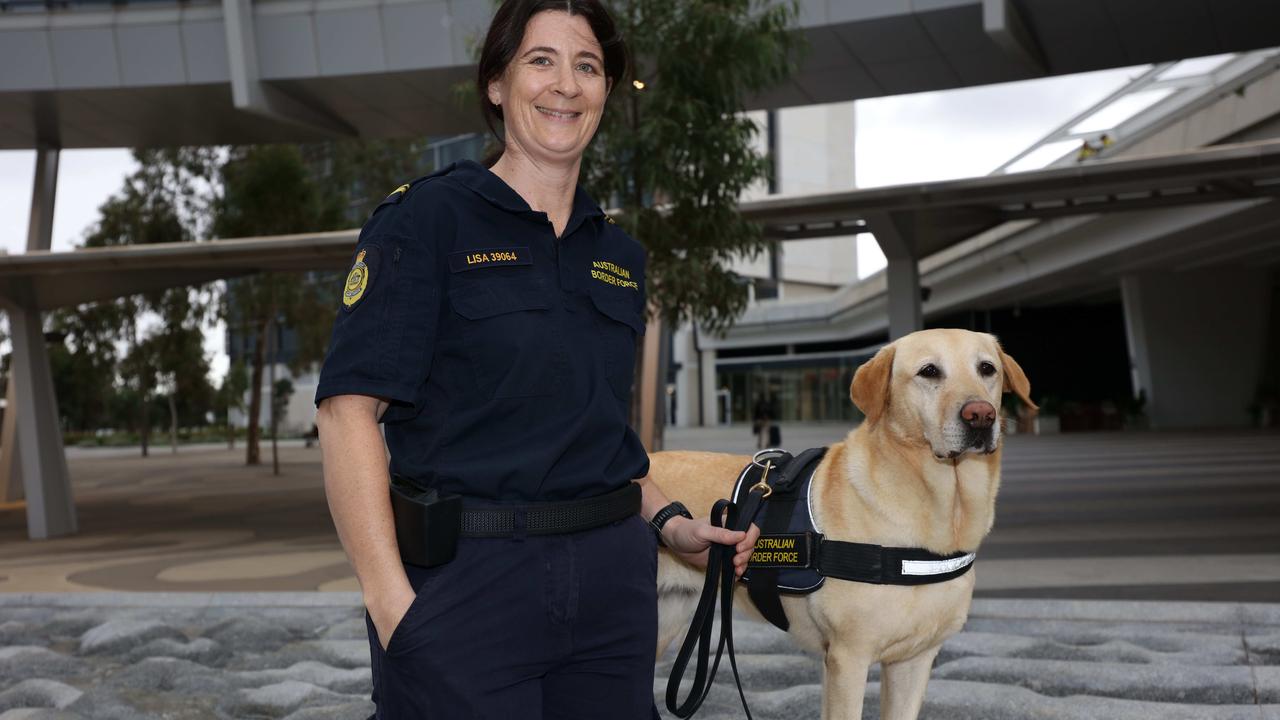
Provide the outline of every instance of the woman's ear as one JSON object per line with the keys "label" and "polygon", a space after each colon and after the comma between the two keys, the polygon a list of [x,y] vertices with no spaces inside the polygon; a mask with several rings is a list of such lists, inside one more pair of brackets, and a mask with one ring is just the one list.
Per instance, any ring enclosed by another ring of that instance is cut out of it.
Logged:
{"label": "woman's ear", "polygon": [[490,103],[496,106],[501,106],[501,90],[499,81],[496,80],[489,83],[487,89],[487,95]]}

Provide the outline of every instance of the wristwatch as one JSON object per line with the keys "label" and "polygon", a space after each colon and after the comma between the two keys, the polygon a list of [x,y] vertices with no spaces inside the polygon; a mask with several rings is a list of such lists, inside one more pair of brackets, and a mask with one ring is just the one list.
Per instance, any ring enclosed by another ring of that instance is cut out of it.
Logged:
{"label": "wristwatch", "polygon": [[657,511],[649,522],[655,533],[659,544],[664,547],[666,546],[662,538],[661,531],[665,524],[673,517],[678,515],[692,520],[692,515],[682,503],[675,501]]}

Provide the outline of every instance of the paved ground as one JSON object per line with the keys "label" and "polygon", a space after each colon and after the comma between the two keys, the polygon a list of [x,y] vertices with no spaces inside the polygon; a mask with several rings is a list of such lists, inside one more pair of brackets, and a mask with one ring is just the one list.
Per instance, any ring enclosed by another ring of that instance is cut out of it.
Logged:
{"label": "paved ground", "polygon": [[[0,594],[0,717],[4,720],[158,720],[162,718],[283,718],[287,720],[362,720],[372,713],[368,643],[356,593],[183,593],[174,595],[133,593]],[[1264,605],[1141,602],[977,600],[965,631],[950,639],[936,663],[922,716],[925,720],[1009,720],[1027,718],[1075,720],[1280,720],[1280,606]],[[796,651],[782,633],[761,624],[743,622],[734,629],[752,711],[759,720],[798,720],[820,717],[821,663]],[[697,719],[729,720],[743,717],[726,667]],[[878,717],[878,673],[873,668],[862,718]],[[655,696],[661,707],[670,656],[658,663]]]}
{"label": "paved ground", "polygon": [[[1091,434],[1008,437],[995,530],[981,548],[977,570],[979,596],[1280,602],[1280,433]],[[174,455],[160,447],[146,460],[114,450],[72,450],[69,461],[82,531],[76,536],[44,541],[26,540],[24,509],[0,505],[0,592],[83,590],[204,591],[358,590],[332,527],[320,476],[320,450],[290,443],[282,447],[282,476],[272,476],[270,466],[244,468],[242,451],[202,445]],[[748,427],[669,430],[668,447],[748,452],[754,447]],[[839,425],[783,426],[786,446],[798,448],[840,441],[847,429]]]}
{"label": "paved ground", "polygon": [[[966,630],[948,643],[934,670],[923,717],[994,720],[1002,718],[1280,720],[1280,603],[1280,580],[1280,436],[1253,432],[1010,437],[995,530],[978,554],[978,598]],[[22,507],[0,507],[0,720],[203,718],[366,718],[370,712],[367,644],[356,587],[331,525],[320,479],[318,451],[291,444],[283,448],[282,476],[241,465],[242,454],[211,445],[142,459],[117,451],[75,450],[69,454],[82,532],[69,538],[29,542]],[[756,717],[766,720],[818,717],[821,667],[769,627],[746,622],[735,631]],[[750,452],[750,430],[742,428],[672,431],[667,446]],[[723,674],[699,719],[741,718],[731,685]],[[784,440],[792,449],[840,440],[844,427],[784,427]],[[864,717],[876,717],[877,675],[873,670]],[[1146,602],[1190,599],[1216,602]]]}

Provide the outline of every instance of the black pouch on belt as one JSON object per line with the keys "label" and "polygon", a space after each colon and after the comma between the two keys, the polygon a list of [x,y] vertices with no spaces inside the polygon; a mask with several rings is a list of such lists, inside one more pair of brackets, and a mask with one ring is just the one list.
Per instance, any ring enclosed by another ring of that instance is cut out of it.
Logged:
{"label": "black pouch on belt", "polygon": [[458,495],[440,496],[436,489],[422,490],[400,475],[392,474],[390,483],[391,499],[397,542],[401,558],[404,562],[425,567],[430,567],[450,562],[455,556],[461,525],[462,498]]}

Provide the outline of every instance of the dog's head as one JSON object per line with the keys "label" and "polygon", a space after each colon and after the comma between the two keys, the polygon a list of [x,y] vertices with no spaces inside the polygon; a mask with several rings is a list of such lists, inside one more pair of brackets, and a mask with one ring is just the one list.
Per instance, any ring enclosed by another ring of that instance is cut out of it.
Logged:
{"label": "dog's head", "polygon": [[1028,380],[1017,362],[1003,351],[994,335],[955,329],[936,329],[914,332],[886,346],[856,371],[850,390],[851,398],[872,426],[885,422],[890,431],[909,441],[926,442],[937,459],[955,458],[966,452],[994,453],[1000,437],[999,409],[1003,392],[1013,392],[1034,411]]}

